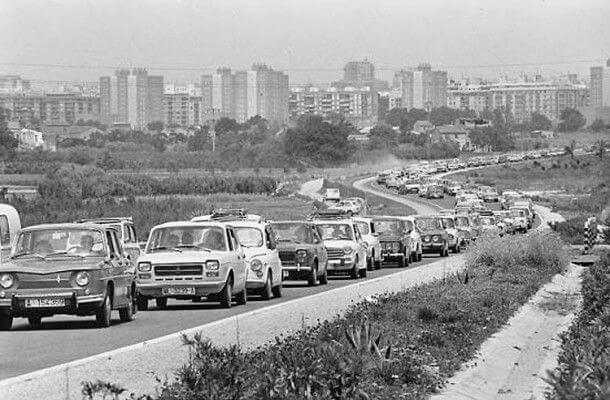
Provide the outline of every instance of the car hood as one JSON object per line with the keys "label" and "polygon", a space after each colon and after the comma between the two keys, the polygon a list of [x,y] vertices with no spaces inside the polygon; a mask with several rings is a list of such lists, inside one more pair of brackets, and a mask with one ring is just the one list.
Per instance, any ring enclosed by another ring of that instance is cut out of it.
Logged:
{"label": "car hood", "polygon": [[138,260],[138,262],[151,262],[155,264],[168,264],[191,263],[199,263],[204,262],[207,260],[216,260],[225,256],[227,252],[215,251],[208,252],[206,251],[190,251],[186,250],[181,253],[177,252],[158,252],[142,254]]}
{"label": "car hood", "polygon": [[100,268],[104,263],[102,259],[98,257],[86,258],[67,257],[59,258],[54,257],[52,260],[24,259],[11,260],[4,262],[0,265],[0,272],[15,272],[20,273],[43,274],[56,273],[75,270],[95,270]]}
{"label": "car hood", "polygon": [[350,247],[354,247],[354,242],[350,240],[325,240],[324,243],[325,247],[330,248],[339,248]]}
{"label": "car hood", "polygon": [[421,235],[442,235],[446,233],[444,230],[432,229],[428,230],[424,230],[420,229],[421,233]]}
{"label": "car hood", "polygon": [[385,235],[380,235],[379,238],[380,241],[402,241],[403,239],[403,237],[396,235],[387,234]]}
{"label": "car hood", "polygon": [[255,257],[262,257],[266,255],[266,249],[261,247],[242,247],[243,250],[247,260],[254,258]]}

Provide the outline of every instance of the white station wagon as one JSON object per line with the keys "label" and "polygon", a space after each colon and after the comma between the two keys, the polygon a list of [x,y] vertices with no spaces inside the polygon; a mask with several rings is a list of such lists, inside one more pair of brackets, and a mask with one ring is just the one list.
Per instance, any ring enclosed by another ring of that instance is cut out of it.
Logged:
{"label": "white station wagon", "polygon": [[206,295],[211,300],[219,301],[223,307],[230,308],[234,296],[238,304],[245,304],[247,300],[246,283],[246,257],[233,228],[226,223],[211,221],[199,222],[181,221],[161,224],[152,229],[144,252],[138,260],[137,275],[138,309],[147,310],[149,299],[155,299],[157,307],[162,308],[166,307],[168,298],[197,301]]}

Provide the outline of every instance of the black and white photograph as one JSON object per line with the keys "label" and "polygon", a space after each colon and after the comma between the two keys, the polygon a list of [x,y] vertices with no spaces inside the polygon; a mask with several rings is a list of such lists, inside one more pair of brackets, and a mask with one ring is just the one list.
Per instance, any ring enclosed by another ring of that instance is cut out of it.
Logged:
{"label": "black and white photograph", "polygon": [[610,400],[610,0],[0,0],[0,400]]}

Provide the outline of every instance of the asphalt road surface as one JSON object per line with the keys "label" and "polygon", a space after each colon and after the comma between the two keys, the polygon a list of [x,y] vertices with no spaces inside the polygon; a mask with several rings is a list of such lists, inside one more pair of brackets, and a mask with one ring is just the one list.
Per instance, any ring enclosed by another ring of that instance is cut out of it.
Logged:
{"label": "asphalt road surface", "polygon": [[[127,323],[120,323],[117,311],[113,312],[113,325],[105,329],[95,327],[94,317],[57,316],[44,319],[42,328],[35,330],[30,328],[26,319],[15,319],[12,331],[0,332],[0,380],[79,359],[198,326],[221,319],[275,304],[292,300],[357,282],[346,277],[331,277],[328,284],[309,288],[305,281],[286,281],[282,298],[269,301],[260,300],[255,296],[250,296],[247,305],[224,309],[214,302],[193,303],[186,301],[169,301],[167,309],[156,309],[151,301],[152,308],[145,312],[138,312],[134,321]],[[398,268],[390,267],[375,271],[369,271],[369,278],[379,277],[397,272]],[[440,257],[435,255],[425,255],[423,261],[411,265],[414,267],[435,261]]]}

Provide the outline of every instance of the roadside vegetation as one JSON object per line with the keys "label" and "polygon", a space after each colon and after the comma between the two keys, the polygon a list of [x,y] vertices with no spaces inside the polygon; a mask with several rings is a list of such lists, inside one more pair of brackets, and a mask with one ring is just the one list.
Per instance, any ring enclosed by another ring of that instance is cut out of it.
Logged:
{"label": "roadside vegetation", "polygon": [[559,356],[557,369],[549,373],[547,381],[552,389],[547,393],[547,398],[551,400],[576,399],[606,399],[610,397],[610,383],[608,374],[610,370],[610,303],[610,276],[608,272],[610,265],[610,252],[605,252],[599,262],[584,272],[582,286],[582,308],[569,330],[561,336],[561,352]]}
{"label": "roadside vegetation", "polygon": [[[441,389],[446,379],[475,355],[481,344],[502,327],[521,305],[555,274],[561,272],[568,262],[560,240],[552,233],[533,232],[527,235],[483,240],[474,245],[466,257],[466,271],[399,293],[382,295],[373,300],[356,304],[342,317],[276,340],[271,344],[249,351],[233,346],[226,348],[217,347],[198,336],[183,339],[190,350],[190,357],[171,380],[164,383],[158,394],[148,398],[161,400],[178,399],[229,399],[234,400],[255,398],[282,399],[420,399]],[[91,398],[113,386],[97,382],[85,384],[83,393]]]}

